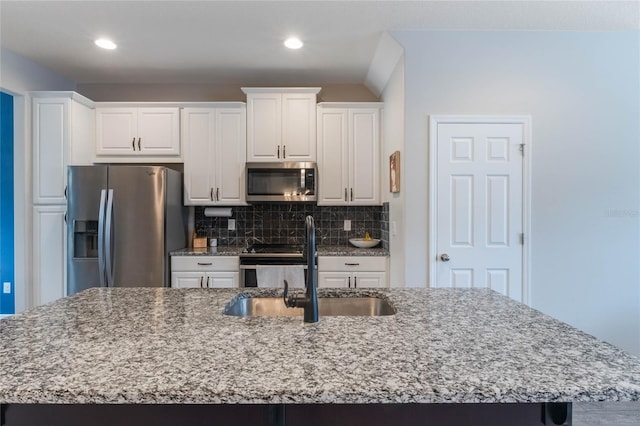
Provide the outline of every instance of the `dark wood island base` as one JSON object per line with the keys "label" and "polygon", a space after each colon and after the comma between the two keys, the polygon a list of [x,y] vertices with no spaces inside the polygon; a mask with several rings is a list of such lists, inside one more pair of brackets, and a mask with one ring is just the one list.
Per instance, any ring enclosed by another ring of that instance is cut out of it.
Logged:
{"label": "dark wood island base", "polygon": [[461,425],[484,426],[510,426],[571,425],[572,403],[547,403],[467,404],[302,404],[284,405],[280,404],[246,405],[139,405],[89,404],[85,405],[55,404],[2,404],[2,419],[0,426],[152,426],[176,426],[180,425],[199,426],[355,426],[457,426]]}

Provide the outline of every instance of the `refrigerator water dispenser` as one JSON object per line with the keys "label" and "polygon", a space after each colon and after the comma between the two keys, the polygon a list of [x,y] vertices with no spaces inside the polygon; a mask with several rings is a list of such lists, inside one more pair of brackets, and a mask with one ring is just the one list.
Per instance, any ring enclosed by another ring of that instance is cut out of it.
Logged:
{"label": "refrigerator water dispenser", "polygon": [[73,258],[98,258],[98,220],[74,220],[74,249]]}

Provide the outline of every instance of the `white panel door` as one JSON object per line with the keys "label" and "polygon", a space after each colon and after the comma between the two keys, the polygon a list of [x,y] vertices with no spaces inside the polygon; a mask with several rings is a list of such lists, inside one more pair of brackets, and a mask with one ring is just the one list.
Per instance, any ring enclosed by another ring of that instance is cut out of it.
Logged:
{"label": "white panel door", "polygon": [[138,120],[137,108],[129,108],[108,107],[106,108],[96,108],[96,136],[97,140],[96,155],[134,155],[138,150],[137,142],[138,132]]}
{"label": "white panel door", "polygon": [[282,151],[281,159],[288,161],[315,161],[316,157],[316,93],[286,93],[282,95]]}
{"label": "white panel door", "polygon": [[203,288],[206,286],[206,282],[205,273],[201,272],[171,272],[171,288]]}
{"label": "white panel door", "polygon": [[352,142],[350,155],[351,159],[351,170],[349,194],[350,205],[373,205],[380,204],[379,173],[380,165],[379,122],[379,109],[352,109],[349,113],[351,138]]}
{"label": "white panel door", "polygon": [[282,95],[278,93],[256,93],[247,95],[247,161],[252,162],[264,162],[281,161],[280,143],[282,139]]}
{"label": "white panel door", "polygon": [[148,155],[180,155],[180,145],[179,108],[157,108],[139,108],[138,113],[138,138],[137,145],[139,152]]}
{"label": "white panel door", "polygon": [[33,103],[33,195],[35,204],[66,204],[65,192],[66,182],[67,150],[69,145],[69,123],[70,99],[39,99],[35,98]]}
{"label": "white panel door", "polygon": [[318,271],[317,280],[318,288],[348,288],[350,283],[351,273],[345,272],[322,272]]}
{"label": "white panel door", "polygon": [[357,288],[383,288],[387,287],[386,272],[359,272],[354,274],[352,282],[352,287]]}
{"label": "white panel door", "polygon": [[65,258],[66,248],[65,204],[55,206],[34,206],[33,213],[34,281],[34,289],[33,304],[36,306],[54,301],[65,296],[66,280]]}
{"label": "white panel door", "polygon": [[234,288],[239,287],[239,272],[213,272],[207,274],[206,279],[206,288]]}
{"label": "white panel door", "polygon": [[213,110],[203,109],[187,109],[183,110],[184,167],[184,178],[185,184],[184,201],[185,205],[208,205],[213,203],[214,197],[214,172],[213,168],[215,156],[214,148],[215,114]]}
{"label": "white panel door", "polygon": [[212,171],[216,178],[215,200],[218,205],[240,205],[245,204],[245,168],[246,146],[246,127],[245,108],[240,109],[221,109],[216,112],[216,163]]}
{"label": "white panel door", "polygon": [[437,256],[436,286],[447,287],[488,287],[521,301],[523,296],[522,287],[522,272],[523,250],[520,237],[523,230],[523,157],[520,149],[523,142],[523,125],[519,123],[438,123],[436,136],[437,150],[437,240],[436,244]]}
{"label": "white panel door", "polygon": [[318,205],[344,205],[348,204],[349,164],[348,109],[330,109],[320,109],[318,115],[318,170],[319,174],[318,191]]}

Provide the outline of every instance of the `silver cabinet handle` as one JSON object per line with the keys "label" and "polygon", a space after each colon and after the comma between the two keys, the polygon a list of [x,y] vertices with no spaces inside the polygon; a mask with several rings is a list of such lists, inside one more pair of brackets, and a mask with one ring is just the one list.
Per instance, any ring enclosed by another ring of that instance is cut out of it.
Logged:
{"label": "silver cabinet handle", "polygon": [[197,262],[198,265],[203,266],[208,266],[212,265],[212,262]]}
{"label": "silver cabinet handle", "polygon": [[447,262],[451,260],[450,259],[449,255],[445,253],[440,256],[440,258],[443,262]]}
{"label": "silver cabinet handle", "polygon": [[139,136],[138,141],[138,151],[141,151],[141,139]]}
{"label": "silver cabinet handle", "polygon": [[345,266],[358,266],[361,264],[357,263],[345,263]]}
{"label": "silver cabinet handle", "polygon": [[136,151],[135,144],[135,136],[132,141],[132,147],[134,151]]}

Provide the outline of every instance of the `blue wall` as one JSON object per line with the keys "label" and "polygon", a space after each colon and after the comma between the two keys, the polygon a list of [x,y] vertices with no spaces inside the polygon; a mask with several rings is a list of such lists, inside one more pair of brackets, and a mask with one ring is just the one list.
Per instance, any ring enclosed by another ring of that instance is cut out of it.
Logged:
{"label": "blue wall", "polygon": [[[14,203],[13,180],[13,97],[0,91],[0,314],[13,314],[15,310],[14,285],[14,222],[13,207]],[[3,293],[4,282],[11,282],[10,294]]]}

